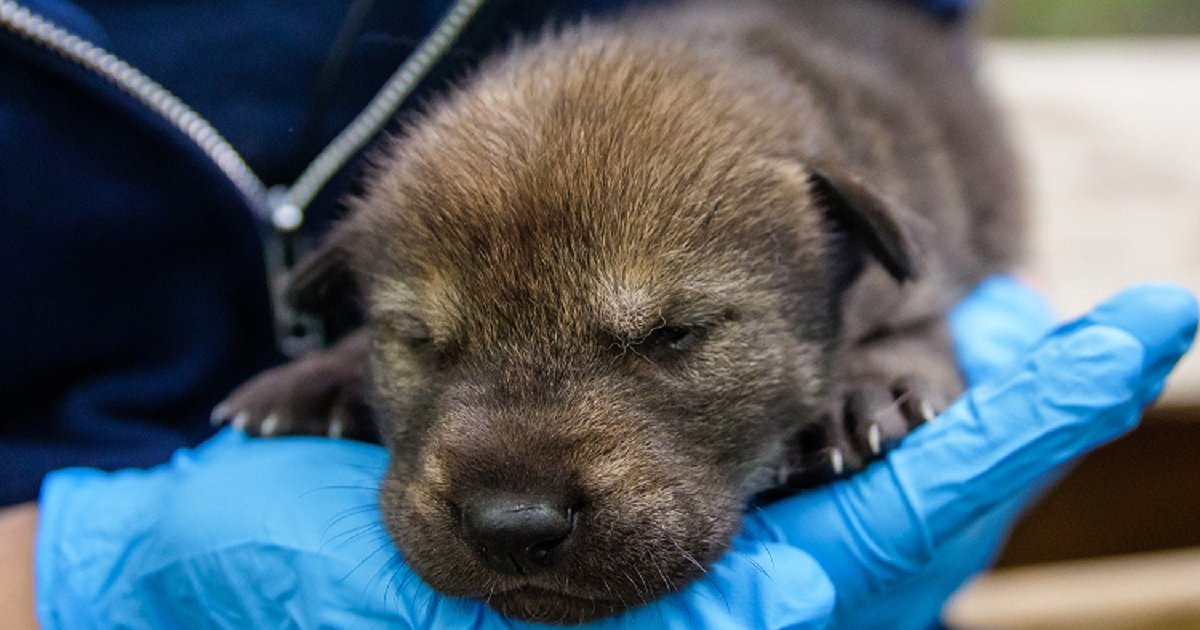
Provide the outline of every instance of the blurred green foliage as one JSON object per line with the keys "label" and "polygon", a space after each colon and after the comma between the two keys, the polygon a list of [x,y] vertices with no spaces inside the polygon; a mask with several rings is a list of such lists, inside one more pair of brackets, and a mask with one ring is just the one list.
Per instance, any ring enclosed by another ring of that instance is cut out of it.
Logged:
{"label": "blurred green foliage", "polygon": [[1002,37],[1107,37],[1143,35],[1189,35],[1200,34],[1200,0],[982,0],[984,26],[990,34]]}

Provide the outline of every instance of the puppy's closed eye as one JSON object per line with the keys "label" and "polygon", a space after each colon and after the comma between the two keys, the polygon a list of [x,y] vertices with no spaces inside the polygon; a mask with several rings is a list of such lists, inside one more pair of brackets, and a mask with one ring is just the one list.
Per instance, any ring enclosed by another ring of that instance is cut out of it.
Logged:
{"label": "puppy's closed eye", "polygon": [[382,313],[373,318],[372,325],[391,339],[403,342],[407,345],[422,345],[432,341],[432,332],[429,326],[420,318],[407,313]]}
{"label": "puppy's closed eye", "polygon": [[669,359],[679,357],[699,346],[707,335],[707,328],[701,326],[664,324],[649,331],[645,336],[630,345],[639,353],[653,359]]}
{"label": "puppy's closed eye", "polygon": [[373,324],[379,332],[376,336],[377,341],[394,352],[406,354],[419,359],[427,359],[433,364],[442,365],[446,357],[452,354],[450,344],[436,338],[429,326],[422,319],[406,313],[377,316]]}
{"label": "puppy's closed eye", "polygon": [[699,349],[716,333],[739,319],[737,311],[731,307],[721,307],[706,301],[696,301],[682,306],[678,304],[670,308],[657,322],[640,334],[631,336],[621,341],[620,348],[635,351],[638,355],[661,365],[682,360]]}

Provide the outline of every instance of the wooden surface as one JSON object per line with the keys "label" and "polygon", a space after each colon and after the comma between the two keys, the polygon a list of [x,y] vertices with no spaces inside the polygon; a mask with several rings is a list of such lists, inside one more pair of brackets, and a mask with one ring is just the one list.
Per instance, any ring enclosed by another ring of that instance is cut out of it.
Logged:
{"label": "wooden surface", "polygon": [[[1184,40],[1110,40],[1103,42],[1001,42],[987,48],[985,71],[1011,125],[1029,184],[1033,228],[1032,273],[1064,316],[1073,316],[1125,286],[1144,281],[1173,281],[1200,294],[1200,39]],[[1200,353],[1193,353],[1179,368],[1163,401],[1171,406],[1200,406]]]}
{"label": "wooden surface", "polygon": [[1010,569],[995,572],[972,582],[947,608],[943,617],[951,627],[1003,629],[1029,628],[1150,629],[1163,628],[1177,629],[1200,628],[1200,548],[1186,550]]}

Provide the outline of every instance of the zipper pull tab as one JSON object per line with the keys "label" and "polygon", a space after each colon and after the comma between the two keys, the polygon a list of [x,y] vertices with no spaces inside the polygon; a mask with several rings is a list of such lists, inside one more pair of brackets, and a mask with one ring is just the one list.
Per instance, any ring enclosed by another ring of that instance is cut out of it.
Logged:
{"label": "zipper pull tab", "polygon": [[285,299],[286,289],[290,282],[292,270],[299,259],[311,248],[311,244],[300,234],[299,229],[303,222],[303,211],[291,199],[285,187],[277,186],[268,191],[269,217],[273,228],[264,239],[265,256],[274,320],[274,327],[277,346],[285,356],[294,359],[323,348],[326,344],[325,322],[320,318],[293,308]]}
{"label": "zipper pull tab", "polygon": [[303,210],[296,205],[291,199],[287,188],[280,186],[275,186],[268,191],[268,201],[270,209],[270,220],[277,232],[288,234],[296,232],[303,222],[304,217]]}

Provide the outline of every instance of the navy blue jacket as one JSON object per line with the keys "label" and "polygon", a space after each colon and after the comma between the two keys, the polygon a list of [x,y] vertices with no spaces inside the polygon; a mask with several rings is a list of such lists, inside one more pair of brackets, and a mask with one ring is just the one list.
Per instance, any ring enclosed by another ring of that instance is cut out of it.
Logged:
{"label": "navy blue jacket", "polygon": [[[253,373],[282,359],[275,350],[260,237],[264,234],[243,197],[195,145],[149,109],[82,67],[0,27],[0,410],[0,505],[35,498],[44,473],[63,466],[84,465],[107,469],[158,464],[174,449],[200,441],[212,431],[206,418],[213,404]],[[312,157],[353,118],[444,12],[450,0],[376,1],[337,78],[316,86],[352,0],[299,3],[270,0],[184,0],[131,3],[114,0],[19,0],[20,6],[117,55],[159,82],[213,123],[267,184],[290,184]],[[581,11],[602,12],[625,3],[620,0],[490,0],[420,90],[434,89],[520,30],[527,30],[551,16],[567,19]],[[338,201],[351,189],[362,164],[353,161],[312,205],[306,226],[316,232],[338,213]],[[948,16],[967,0],[920,0]]]}

